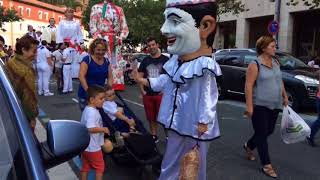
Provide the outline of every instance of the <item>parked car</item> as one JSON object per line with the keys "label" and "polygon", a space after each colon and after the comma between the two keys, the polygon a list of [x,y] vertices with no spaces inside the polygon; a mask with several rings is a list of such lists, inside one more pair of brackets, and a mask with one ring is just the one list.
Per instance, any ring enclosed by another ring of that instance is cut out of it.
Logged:
{"label": "parked car", "polygon": [[132,57],[133,63],[134,61],[137,65],[137,67],[138,69],[143,59],[149,55],[145,53],[133,53]]}
{"label": "parked car", "polygon": [[[306,106],[314,106],[316,97],[317,89],[319,82],[319,72],[315,69],[308,66],[300,60],[285,52],[277,51],[275,57],[279,60],[281,67],[282,77],[288,97],[290,106],[297,110],[301,107]],[[244,95],[245,80],[246,76],[246,72],[249,62],[250,64],[253,60],[257,60],[257,54],[255,49],[224,49],[216,52],[216,60],[220,65],[223,75],[218,80],[218,84],[221,97],[225,96],[229,94],[237,94]]]}
{"label": "parked car", "polygon": [[5,73],[4,64],[0,58],[0,143],[0,179],[5,180],[44,180],[49,179],[46,170],[57,165],[69,160],[84,150],[89,145],[90,137],[87,128],[78,122],[67,120],[51,120],[47,125],[47,141],[40,143],[34,135],[24,114],[19,101]]}

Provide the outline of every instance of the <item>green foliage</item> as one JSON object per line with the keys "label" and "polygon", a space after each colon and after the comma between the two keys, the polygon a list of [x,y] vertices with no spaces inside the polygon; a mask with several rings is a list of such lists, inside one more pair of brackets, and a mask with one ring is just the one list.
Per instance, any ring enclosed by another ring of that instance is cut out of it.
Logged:
{"label": "green foliage", "polygon": [[[164,45],[166,41],[161,34],[160,29],[164,22],[164,18],[163,13],[165,9],[165,0],[114,0],[115,4],[123,8],[126,18],[129,29],[129,35],[127,41],[132,45],[136,45],[144,42],[147,37],[152,36],[159,40],[160,44]],[[246,11],[244,4],[239,0],[218,0],[219,6],[219,13],[229,13],[238,14],[241,12]],[[90,0],[88,6],[83,12],[82,24],[83,24],[86,30],[89,30],[90,15],[91,7],[95,4],[103,1],[101,0]]]}
{"label": "green foliage", "polygon": [[302,3],[306,6],[307,6],[311,9],[314,9],[320,6],[320,0],[302,0],[303,1],[301,2],[301,0],[300,0],[291,0],[287,2],[287,5],[291,5],[295,6],[299,4],[300,2]]}
{"label": "green foliage", "polygon": [[248,11],[245,6],[242,2],[241,0],[217,0],[217,2],[219,5],[218,14],[230,13],[234,14],[238,14],[245,11]]}
{"label": "green foliage", "polygon": [[[22,18],[21,17],[17,15],[17,11],[15,9],[11,8],[12,9],[6,8],[5,8],[2,6],[0,6],[0,27],[1,29],[4,24],[4,23],[9,22],[13,22],[22,20]],[[4,30],[3,28],[2,30]]]}

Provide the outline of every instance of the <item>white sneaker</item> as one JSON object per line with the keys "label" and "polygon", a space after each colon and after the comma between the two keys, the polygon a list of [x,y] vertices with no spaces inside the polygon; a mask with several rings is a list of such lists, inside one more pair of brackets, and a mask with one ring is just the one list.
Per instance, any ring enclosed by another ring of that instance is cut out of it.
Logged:
{"label": "white sneaker", "polygon": [[54,94],[55,93],[48,92],[43,95],[45,96],[53,96]]}

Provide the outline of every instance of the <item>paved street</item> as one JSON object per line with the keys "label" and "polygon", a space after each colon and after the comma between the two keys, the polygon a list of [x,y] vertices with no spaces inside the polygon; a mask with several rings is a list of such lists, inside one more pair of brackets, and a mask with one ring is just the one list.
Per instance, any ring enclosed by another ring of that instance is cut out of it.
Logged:
{"label": "paved street", "polygon": [[[242,147],[243,143],[249,138],[252,133],[252,129],[250,121],[243,117],[244,103],[240,101],[225,100],[219,102],[218,111],[221,133],[221,137],[211,143],[207,160],[208,164],[207,173],[207,179],[228,180],[266,180],[271,179],[264,176],[259,169],[260,167],[259,160],[252,162],[246,160],[244,154]],[[279,130],[279,125],[280,121],[278,121],[275,132],[269,140],[270,153],[273,164],[277,171],[280,180],[320,180],[319,162],[320,164],[319,147],[313,148],[309,147],[305,142],[289,145],[284,144],[280,139]],[[40,97],[40,107],[49,119],[67,119],[80,120],[81,115],[77,103],[77,97],[76,93],[68,95],[59,95],[55,93],[55,96],[49,97]],[[115,164],[106,156],[107,165],[105,179],[124,180],[140,180],[136,168],[120,167]],[[148,127],[145,119],[144,112],[141,100],[138,90],[136,86],[127,86],[127,90],[121,93],[122,97],[126,100],[128,104],[136,114],[144,123]],[[159,127],[160,141],[159,147],[162,152],[165,148],[165,144],[163,130]],[[157,178],[148,172],[146,178],[152,180]],[[316,117],[308,116],[303,116],[308,122]],[[74,85],[76,91],[77,83],[75,80]],[[55,86],[51,84],[51,90]],[[317,139],[317,140],[320,145],[320,140]],[[45,117],[42,121],[46,121]]]}

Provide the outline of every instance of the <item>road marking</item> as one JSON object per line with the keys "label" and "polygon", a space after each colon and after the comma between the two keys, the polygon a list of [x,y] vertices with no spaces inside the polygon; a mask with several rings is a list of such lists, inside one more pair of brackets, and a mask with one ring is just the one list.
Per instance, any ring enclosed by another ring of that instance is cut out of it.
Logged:
{"label": "road marking", "polygon": [[144,105],[141,104],[134,101],[133,101],[123,98],[123,100],[133,104],[144,108]]}
{"label": "road marking", "polygon": [[72,101],[77,102],[75,103],[79,103],[79,101],[77,99],[73,98],[72,97]]}

